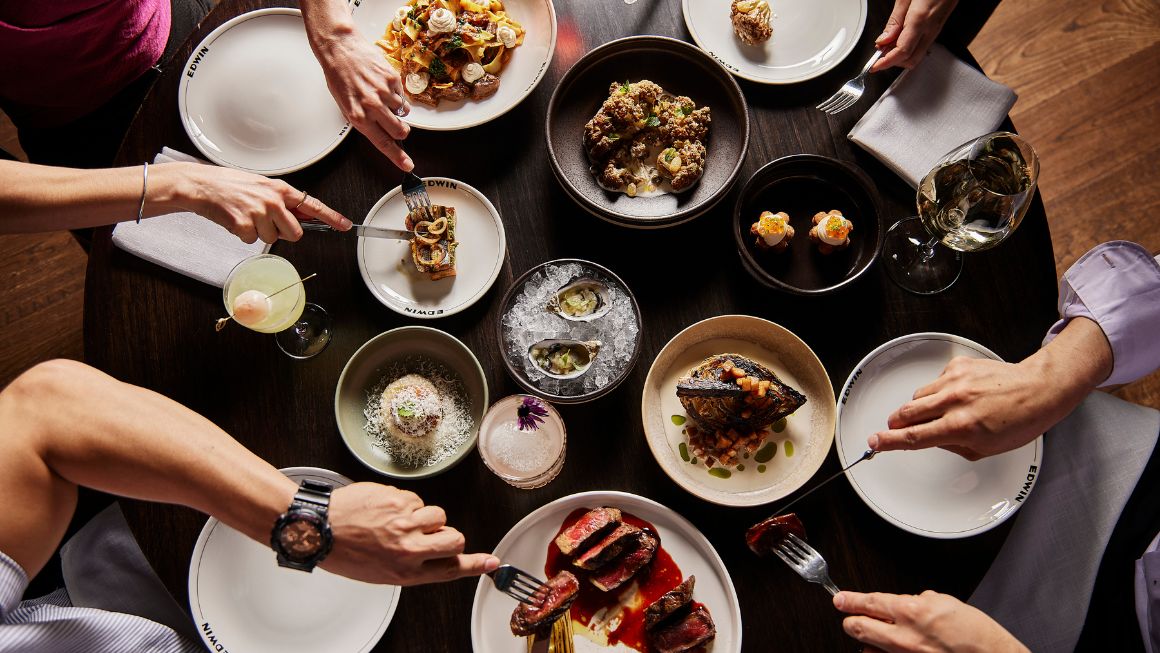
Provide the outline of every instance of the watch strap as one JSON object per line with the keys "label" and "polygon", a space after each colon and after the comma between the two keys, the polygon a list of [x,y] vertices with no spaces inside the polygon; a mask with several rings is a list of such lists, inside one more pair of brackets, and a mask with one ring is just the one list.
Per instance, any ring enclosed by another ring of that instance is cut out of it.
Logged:
{"label": "watch strap", "polygon": [[308,508],[320,513],[323,517],[327,516],[328,509],[333,486],[328,483],[304,479],[300,484],[299,488],[295,495],[290,508]]}

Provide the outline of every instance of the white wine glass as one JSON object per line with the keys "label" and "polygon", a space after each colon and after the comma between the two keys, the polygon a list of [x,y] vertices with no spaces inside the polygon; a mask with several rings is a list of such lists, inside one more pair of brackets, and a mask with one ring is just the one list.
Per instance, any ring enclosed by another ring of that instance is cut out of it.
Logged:
{"label": "white wine glass", "polygon": [[1018,227],[1029,207],[1037,185],[1039,161],[1034,149],[1018,135],[1007,132],[994,132],[969,141],[947,153],[922,179],[917,194],[918,216],[901,219],[888,230],[883,245],[883,263],[892,280],[904,289],[919,294],[936,294],[949,288],[959,277],[962,267],[962,253],[986,250],[1000,244]]}
{"label": "white wine glass", "polygon": [[271,254],[259,254],[241,261],[232,269],[223,288],[223,299],[226,310],[233,320],[245,327],[261,333],[274,333],[276,342],[282,351],[293,358],[304,359],[312,357],[324,350],[330,341],[332,323],[329,314],[318,305],[306,302],[304,283],[295,267],[287,259]]}

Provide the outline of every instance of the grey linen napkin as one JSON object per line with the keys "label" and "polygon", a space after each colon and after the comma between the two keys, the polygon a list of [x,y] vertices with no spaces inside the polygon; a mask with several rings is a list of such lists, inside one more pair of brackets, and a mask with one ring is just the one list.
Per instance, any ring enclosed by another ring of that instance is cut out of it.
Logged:
{"label": "grey linen napkin", "polygon": [[115,503],[91,519],[60,550],[62,575],[72,605],[134,615],[169,627],[190,641],[182,644],[182,650],[201,650],[193,642],[199,641],[199,636],[190,618],[169,593],[148,562],[129,528],[119,504]]}
{"label": "grey linen napkin", "polygon": [[1119,517],[1155,447],[1160,429],[1160,412],[1120,400],[1102,392],[1093,392],[1073,412],[1045,435],[1045,461],[1036,486],[1021,511],[1002,549],[969,601],[999,622],[1034,652],[1073,651],[1083,627],[1100,562]]}
{"label": "grey linen napkin", "polygon": [[914,188],[941,157],[957,146],[979,136],[995,131],[1003,121],[1018,97],[1011,89],[988,78],[982,73],[954,56],[941,45],[936,44],[918,67],[902,74],[867,112],[848,134],[848,138],[875,156]]}
{"label": "grey linen napkin", "polygon": [[[230,271],[239,262],[251,256],[268,252],[271,246],[259,240],[252,244],[244,243],[221,226],[191,212],[180,212],[144,219],[138,224],[132,221],[118,224],[114,229],[112,241],[119,248],[151,262],[202,282],[219,287],[223,287]],[[175,161],[201,162],[196,158],[165,147],[155,158],[153,164]]]}

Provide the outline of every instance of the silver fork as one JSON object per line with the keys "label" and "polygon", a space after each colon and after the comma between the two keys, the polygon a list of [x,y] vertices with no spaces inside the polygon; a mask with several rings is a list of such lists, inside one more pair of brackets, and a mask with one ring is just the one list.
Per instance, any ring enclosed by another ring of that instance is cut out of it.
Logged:
{"label": "silver fork", "polygon": [[[425,216],[429,218],[432,204],[426,191],[424,181],[412,171],[404,174],[401,186],[404,194],[404,200],[409,212],[422,210]],[[401,119],[407,115],[402,106],[393,112]],[[396,141],[397,146],[402,150],[402,144]]]}
{"label": "silver fork", "polygon": [[543,600],[541,599],[533,601],[538,591],[543,587],[544,583],[533,576],[513,566],[504,564],[488,574],[497,589],[520,602],[535,606]]}
{"label": "silver fork", "polygon": [[412,172],[409,172],[404,175],[402,186],[405,203],[410,213],[421,211],[426,217],[430,218],[431,201],[425,189],[425,185],[422,179]]}
{"label": "silver fork", "polygon": [[854,105],[864,93],[865,79],[870,69],[885,53],[881,50],[877,50],[868,61],[857,76],[848,81],[832,96],[818,105],[817,109],[831,115],[837,114]]}
{"label": "silver fork", "polygon": [[774,553],[780,558],[804,579],[809,582],[823,585],[830,594],[834,595],[840,591],[830,578],[828,571],[828,564],[820,554],[808,544],[790,532],[785,539],[774,548]]}

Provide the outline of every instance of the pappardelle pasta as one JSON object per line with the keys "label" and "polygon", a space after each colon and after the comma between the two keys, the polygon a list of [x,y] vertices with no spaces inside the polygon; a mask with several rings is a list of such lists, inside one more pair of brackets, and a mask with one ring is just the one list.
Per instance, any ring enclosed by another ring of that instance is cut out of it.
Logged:
{"label": "pappardelle pasta", "polygon": [[455,101],[466,99],[482,100],[495,94],[499,86],[499,75],[510,58],[512,50],[522,44],[525,32],[521,25],[509,16],[500,0],[408,0],[407,4],[401,6],[378,44],[383,50],[388,62],[402,73],[406,95],[410,100],[434,107],[442,100]]}

